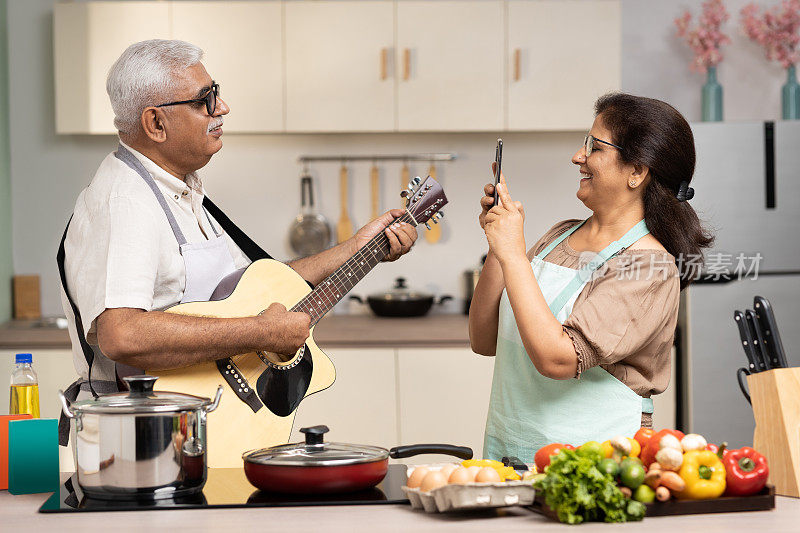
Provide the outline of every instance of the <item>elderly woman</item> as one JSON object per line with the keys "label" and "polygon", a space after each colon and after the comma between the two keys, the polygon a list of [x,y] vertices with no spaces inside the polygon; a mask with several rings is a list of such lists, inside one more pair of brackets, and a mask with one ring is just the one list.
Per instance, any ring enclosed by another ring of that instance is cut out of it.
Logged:
{"label": "elderly woman", "polygon": [[485,185],[479,219],[490,248],[470,309],[469,327],[472,349],[479,354],[496,356],[484,447],[485,457],[516,456],[530,463],[539,447],[555,442],[578,445],[591,440],[605,440],[617,434],[632,436],[640,427],[652,425],[652,395],[664,392],[670,376],[670,355],[677,318],[680,291],[689,283],[686,260],[711,244],[713,238],[704,231],[693,208],[686,201],[694,195],[690,184],[696,163],[692,131],[683,116],[671,106],[658,100],[617,93],[601,97],[596,103],[596,117],[582,148],[571,157],[582,178],[576,195],[593,213],[587,220],[567,220],[557,223],[527,251],[523,230],[524,214],[521,202],[513,201],[503,178],[498,186],[499,205],[492,207],[494,186]]}

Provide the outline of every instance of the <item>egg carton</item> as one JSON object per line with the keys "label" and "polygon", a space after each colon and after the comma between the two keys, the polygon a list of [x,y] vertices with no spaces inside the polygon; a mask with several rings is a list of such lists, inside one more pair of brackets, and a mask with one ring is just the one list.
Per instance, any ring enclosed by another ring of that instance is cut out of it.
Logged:
{"label": "egg carton", "polygon": [[535,490],[530,482],[522,481],[510,481],[506,482],[490,482],[462,484],[448,484],[425,493],[418,488],[402,487],[410,502],[413,509],[422,509],[430,513],[506,507],[518,505],[523,506],[532,505],[535,497]]}

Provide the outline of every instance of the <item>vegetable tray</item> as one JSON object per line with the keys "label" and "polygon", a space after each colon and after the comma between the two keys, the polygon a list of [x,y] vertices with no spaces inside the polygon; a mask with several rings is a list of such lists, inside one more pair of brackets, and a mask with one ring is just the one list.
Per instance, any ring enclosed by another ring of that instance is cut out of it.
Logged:
{"label": "vegetable tray", "polygon": [[[741,497],[722,497],[714,499],[696,500],[678,500],[672,499],[666,502],[657,502],[646,504],[646,517],[699,514],[770,510],[775,508],[775,490],[773,485],[767,485],[762,491],[754,495]],[[536,512],[557,520],[556,512],[549,508],[544,502],[543,497],[537,494],[533,504],[527,507]]]}

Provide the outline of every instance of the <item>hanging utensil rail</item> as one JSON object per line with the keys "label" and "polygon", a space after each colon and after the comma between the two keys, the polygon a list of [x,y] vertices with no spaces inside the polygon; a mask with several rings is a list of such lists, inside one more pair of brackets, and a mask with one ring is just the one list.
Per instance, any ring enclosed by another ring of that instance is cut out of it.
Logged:
{"label": "hanging utensil rail", "polygon": [[308,156],[304,155],[297,158],[300,164],[314,162],[340,162],[345,161],[349,162],[360,161],[451,161],[456,159],[456,154],[450,153],[433,153],[427,154],[420,153],[416,154],[378,155],[342,155]]}

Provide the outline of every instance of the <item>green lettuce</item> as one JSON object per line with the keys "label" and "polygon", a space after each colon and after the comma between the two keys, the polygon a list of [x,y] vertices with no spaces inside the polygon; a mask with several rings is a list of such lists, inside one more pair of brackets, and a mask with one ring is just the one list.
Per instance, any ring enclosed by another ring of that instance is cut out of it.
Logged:
{"label": "green lettuce", "polygon": [[534,487],[544,496],[545,504],[556,512],[560,521],[569,524],[578,524],[585,521],[623,522],[641,520],[645,514],[646,509],[643,503],[626,498],[619,489],[614,478],[598,469],[597,465],[601,457],[596,452],[562,449],[552,460],[546,471],[546,475],[535,482]]}

